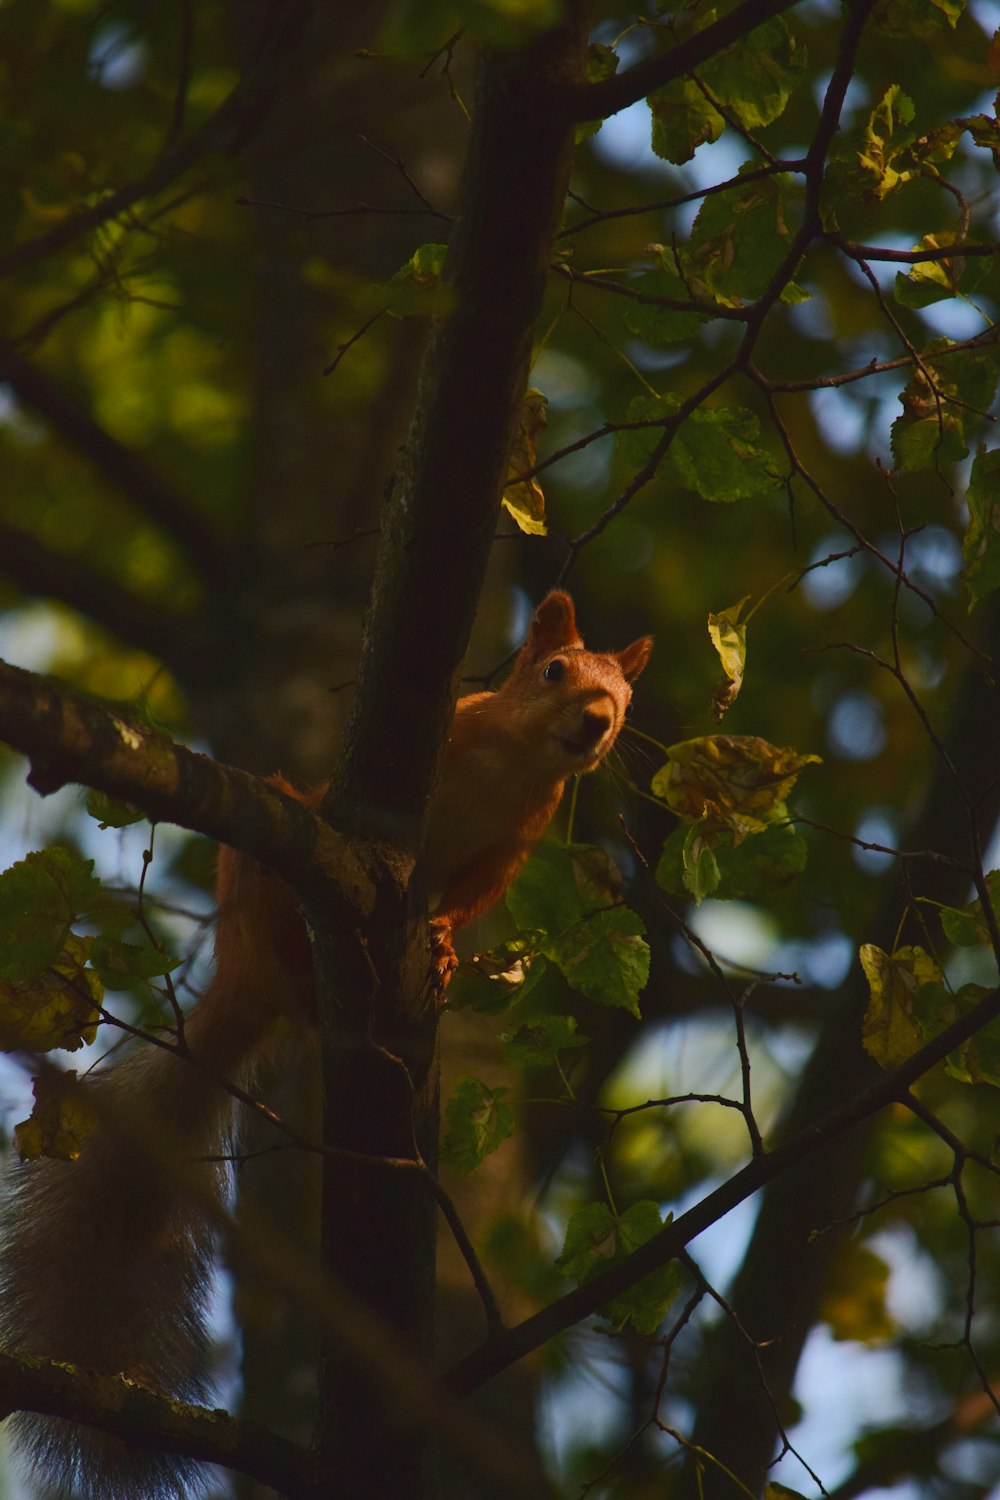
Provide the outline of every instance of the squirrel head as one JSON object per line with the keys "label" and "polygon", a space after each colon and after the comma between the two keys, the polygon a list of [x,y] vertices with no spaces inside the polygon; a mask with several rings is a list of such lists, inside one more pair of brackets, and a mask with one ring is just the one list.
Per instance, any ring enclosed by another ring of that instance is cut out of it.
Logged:
{"label": "squirrel head", "polygon": [[641,637],[619,652],[599,653],[587,651],[577,626],[573,602],[569,595],[559,590],[549,593],[536,610],[528,634],[502,691],[512,731],[523,738],[540,767],[562,777],[593,769],[613,746],[629,708],[633,683],[648,662],[653,644],[651,636]]}

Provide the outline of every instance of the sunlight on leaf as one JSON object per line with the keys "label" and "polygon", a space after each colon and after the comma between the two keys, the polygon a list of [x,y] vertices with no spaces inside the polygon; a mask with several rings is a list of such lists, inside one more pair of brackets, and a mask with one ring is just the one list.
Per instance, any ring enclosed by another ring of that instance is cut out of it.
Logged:
{"label": "sunlight on leaf", "polygon": [[899,1065],[919,1050],[927,1037],[914,1016],[916,997],[923,986],[942,981],[941,971],[931,956],[921,947],[905,946],[890,955],[874,944],[863,944],[860,949],[861,963],[869,985],[869,1000],[862,1028],[862,1040],[867,1051],[883,1068],[890,1069]]}
{"label": "sunlight on leaf", "polygon": [[713,718],[721,720],[740,692],[744,678],[746,655],[746,622],[741,619],[746,604],[751,596],[747,595],[726,610],[708,614],[708,634],[721,662],[724,676],[713,692],[712,706]]}
{"label": "sunlight on leaf", "polygon": [[49,1071],[33,1080],[34,1105],[29,1118],[16,1126],[13,1133],[14,1144],[23,1162],[45,1157],[75,1162],[79,1158],[82,1145],[97,1126],[97,1116],[78,1083],[75,1071],[63,1073]]}
{"label": "sunlight on leaf", "polygon": [[653,777],[651,790],[687,823],[705,819],[710,826],[727,827],[740,837],[762,830],[769,820],[785,816],[783,804],[804,766],[821,763],[821,757],[771,745],[760,737],[713,735],[681,742],[668,748],[668,762]]}
{"label": "sunlight on leaf", "polygon": [[510,483],[511,479],[534,468],[537,462],[537,440],[547,423],[547,399],[542,392],[530,387],[523,398],[513,439],[508,464],[508,482],[503,495],[503,505],[514,519],[522,532],[535,535],[546,535],[544,494],[536,476],[518,483]]}
{"label": "sunlight on leaf", "polygon": [[0,980],[0,1050],[44,1052],[57,1048],[74,1050],[94,1040],[100,1018],[97,1008],[103,999],[103,986],[99,977],[91,968],[86,967],[91,939],[68,934],[63,949],[41,973],[21,980]]}
{"label": "sunlight on leaf", "polygon": [[66,848],[57,846],[30,855],[0,874],[0,979],[25,980],[40,974],[57,960],[65,945],[71,924],[77,915],[86,909],[100,893],[100,884],[93,873],[93,860],[86,861]]}

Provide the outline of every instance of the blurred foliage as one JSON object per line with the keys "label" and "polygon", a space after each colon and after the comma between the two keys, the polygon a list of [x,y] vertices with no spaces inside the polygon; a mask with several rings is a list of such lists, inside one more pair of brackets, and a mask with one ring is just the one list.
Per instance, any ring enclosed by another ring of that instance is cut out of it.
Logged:
{"label": "blurred foliage", "polygon": [[[501,1211],[488,1237],[493,1260],[531,1304],[554,1296],[552,1264],[583,1281],[741,1165],[749,1149],[739,1037],[753,1059],[753,1117],[767,1138],[796,1090],[808,1051],[833,1015],[886,1066],[903,1059],[997,983],[975,865],[991,841],[1000,715],[987,659],[996,651],[999,256],[956,254],[918,263],[868,254],[997,245],[999,19],[986,0],[880,0],[862,38],[816,206],[825,232],[795,251],[809,190],[806,160],[852,6],[803,0],[706,65],[581,135],[506,499],[519,529],[503,524],[469,670],[494,670],[577,540],[571,583],[589,640],[612,646],[651,630],[658,642],[612,771],[581,786],[569,848],[548,843],[509,895],[514,937],[494,924],[475,933],[483,953],[453,986],[516,1065],[508,1089],[465,1076],[448,1106],[447,1158],[468,1172],[517,1127],[545,1192],[543,1213]],[[0,7],[1,439],[0,650],[90,692],[147,705],[160,724],[250,768],[314,777],[328,772],[356,652],[380,503],[415,399],[415,358],[429,318],[448,313],[444,252],[467,137],[475,44],[515,48],[556,10],[541,0],[319,7],[290,45],[263,4],[149,0],[8,0]],[[983,1291],[1000,1277],[996,1168],[1000,1069],[987,1032],[921,1080],[916,1105],[885,1110],[864,1144],[862,1178],[812,1319],[813,1337],[892,1349],[894,1391],[852,1423],[852,1449],[804,1453],[833,1492],[859,1494],[908,1476],[917,1494],[961,1500],[996,1483],[1000,1461],[989,1443],[955,1453],[997,1416],[985,1390],[1000,1379],[1000,1328]],[[562,1471],[602,1495],[696,1494],[676,1439],[713,1400],[704,1362],[712,1329],[726,1318],[691,1262],[608,1310],[620,1337],[574,1335],[551,1398],[593,1416],[560,1418]],[[123,985],[139,1017],[161,1012],[179,930],[167,912],[155,940],[135,924],[136,857],[117,913],[91,911],[86,861],[65,848],[7,872],[0,902],[34,917],[0,967],[4,1027],[42,971],[44,1031],[18,1046],[88,1041],[105,986]],[[712,22],[714,9],[666,0],[634,11],[596,4],[589,76],[607,80]],[[82,1131],[71,1092],[50,1089],[21,1149],[72,1155]],[[7,865],[44,838],[94,848],[74,809],[61,829],[20,811],[5,818]],[[106,879],[119,875],[127,810],[97,803]],[[205,848],[176,844],[175,877],[206,884]],[[251,97],[237,129],[210,136],[242,79]],[[128,206],[77,233],[73,221],[134,184]],[[772,290],[748,367],[735,362],[756,302]],[[705,1249],[703,1271],[724,1295],[733,1259]],[[144,191],[160,166],[201,138],[181,169]],[[920,837],[942,860],[892,860]],[[837,1239],[834,1213],[801,1233]],[[14,800],[17,765],[4,756],[2,790]],[[811,1482],[790,1458],[780,1474],[801,1489]],[[962,734],[969,698],[980,704],[977,732]],[[777,1338],[738,1307],[752,1338]],[[744,779],[717,781],[720,756]],[[713,735],[721,692],[728,734]]]}

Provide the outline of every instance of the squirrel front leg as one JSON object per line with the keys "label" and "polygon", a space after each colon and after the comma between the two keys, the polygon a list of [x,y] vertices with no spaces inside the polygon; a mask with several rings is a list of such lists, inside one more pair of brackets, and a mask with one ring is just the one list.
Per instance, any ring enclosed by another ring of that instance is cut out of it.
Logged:
{"label": "squirrel front leg", "polygon": [[459,964],[452,942],[454,932],[494,905],[512,883],[531,851],[533,841],[520,840],[514,843],[491,850],[456,873],[446,887],[430,920],[432,957],[441,989],[445,988]]}

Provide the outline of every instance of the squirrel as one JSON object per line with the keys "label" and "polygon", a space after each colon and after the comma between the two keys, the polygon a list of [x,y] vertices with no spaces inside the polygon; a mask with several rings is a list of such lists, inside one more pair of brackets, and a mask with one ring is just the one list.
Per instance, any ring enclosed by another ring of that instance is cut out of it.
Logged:
{"label": "squirrel", "polygon": [[[75,1163],[46,1159],[17,1168],[0,1241],[0,1336],[7,1350],[125,1377],[175,1399],[204,1403],[211,1399],[210,1342],[206,1326],[213,1254],[212,1231],[196,1203],[130,1152],[126,1134],[100,1120]],[[499,689],[461,697],[456,708],[423,856],[443,983],[454,966],[450,935],[500,899],[550,822],[570,776],[594,769],[616,741],[632,697],[632,684],[648,662],[653,642],[644,636],[616,654],[586,651],[568,594],[554,590],[540,604],[510,674]],[[197,1065],[159,1046],[134,1047],[92,1085],[135,1131],[158,1129],[181,1146],[203,1186],[225,1201],[231,1190],[228,1171],[219,1161],[234,1137],[233,1101],[218,1079],[247,1083],[271,1049],[279,1015],[309,1018],[314,1004],[308,935],[291,889],[248,857],[223,845],[218,853],[215,975],[186,1021],[183,1036]],[[128,1448],[121,1440],[64,1419],[20,1411],[11,1419],[15,1446],[52,1500],[185,1500],[205,1490],[204,1467],[191,1460]],[[276,776],[280,790],[318,806],[325,789],[303,794]]]}

